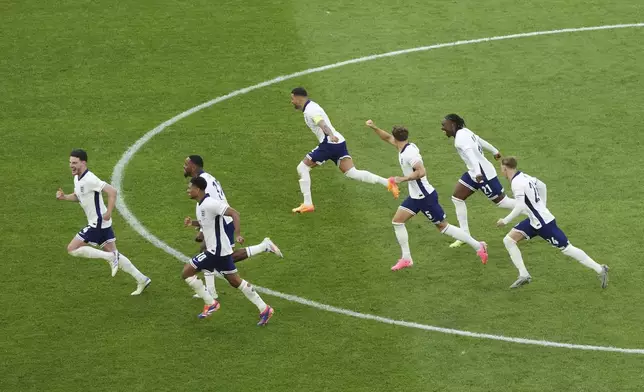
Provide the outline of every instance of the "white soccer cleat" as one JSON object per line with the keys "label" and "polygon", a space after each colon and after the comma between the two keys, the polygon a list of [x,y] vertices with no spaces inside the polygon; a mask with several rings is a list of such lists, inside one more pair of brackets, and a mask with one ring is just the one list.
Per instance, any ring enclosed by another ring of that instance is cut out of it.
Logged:
{"label": "white soccer cleat", "polygon": [[526,275],[528,276],[519,276],[519,277],[510,287],[511,289],[518,288],[522,286],[530,283],[531,281],[532,280],[530,275]]}
{"label": "white soccer cleat", "polygon": [[108,262],[110,264],[111,270],[111,276],[114,277],[118,271],[119,265],[119,261],[120,255],[118,251],[115,251],[113,252],[114,258],[113,260]]}
{"label": "white soccer cleat", "polygon": [[601,286],[603,289],[607,288],[608,284],[608,275],[609,267],[606,265],[602,265],[602,271],[599,275],[599,278],[601,282]]}
{"label": "white soccer cleat", "polygon": [[275,253],[278,257],[283,258],[284,256],[283,254],[277,245],[271,240],[268,237],[263,240],[264,243],[267,247],[268,252]]}
{"label": "white soccer cleat", "polygon": [[460,247],[465,243],[459,240],[457,240],[448,246],[451,248],[456,248]]}
{"label": "white soccer cleat", "polygon": [[150,284],[151,283],[151,279],[146,277],[144,281],[140,282],[137,283],[137,289],[131,293],[131,296],[137,296],[141,294]]}

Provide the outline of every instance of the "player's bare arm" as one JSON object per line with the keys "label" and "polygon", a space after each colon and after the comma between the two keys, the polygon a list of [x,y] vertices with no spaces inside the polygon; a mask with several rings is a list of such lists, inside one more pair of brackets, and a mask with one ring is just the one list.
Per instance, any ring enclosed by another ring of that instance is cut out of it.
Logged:
{"label": "player's bare arm", "polygon": [[106,184],[103,189],[103,192],[107,193],[108,197],[107,209],[103,216],[104,221],[105,220],[110,220],[113,210],[114,209],[117,197],[117,192],[116,188],[115,188],[109,184]]}
{"label": "player's bare arm", "polygon": [[191,220],[193,219],[189,217],[185,217],[184,220],[184,226],[187,227],[201,227],[198,221],[196,220]]}
{"label": "player's bare arm", "polygon": [[78,202],[79,201],[75,193],[69,194],[65,194],[61,187],[59,188],[56,193],[56,198],[59,200]]}
{"label": "player's bare arm", "polygon": [[375,131],[375,132],[382,140],[391,144],[395,146],[396,145],[394,139],[393,135],[383,130],[376,126],[374,122],[371,120],[367,120],[365,124],[368,127]]}
{"label": "player's bare arm", "polygon": [[244,242],[244,238],[241,236],[240,231],[240,215],[238,211],[231,207],[228,207],[224,213],[225,216],[229,216],[233,219],[234,231],[234,235],[238,243],[241,244]]}
{"label": "player's bare arm", "polygon": [[328,126],[324,120],[325,119],[321,119],[316,125],[320,127],[324,133],[329,139],[331,141],[335,143],[339,140],[336,136],[334,136],[332,131],[330,127]]}
{"label": "player's bare arm", "polygon": [[418,162],[413,166],[414,172],[408,176],[400,177],[395,177],[396,184],[397,183],[398,183],[417,180],[420,179],[426,175],[426,170],[422,162]]}

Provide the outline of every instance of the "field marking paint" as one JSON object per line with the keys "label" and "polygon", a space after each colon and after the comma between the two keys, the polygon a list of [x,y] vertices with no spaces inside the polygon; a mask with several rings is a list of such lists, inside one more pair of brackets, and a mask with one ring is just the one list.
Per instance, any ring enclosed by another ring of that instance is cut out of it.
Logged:
{"label": "field marking paint", "polygon": [[[145,134],[131,146],[127,150],[115,166],[112,176],[112,184],[118,191],[117,208],[129,224],[143,237],[154,245],[182,262],[188,262],[190,258],[170,246],[148,231],[129,209],[124,200],[122,193],[122,185],[124,172],[127,165],[139,149],[152,138],[168,127],[185,118],[199,111],[231,98],[268,86],[297,77],[341,67],[346,65],[355,64],[382,58],[442,48],[487,42],[546,35],[552,35],[566,33],[640,27],[644,27],[644,23],[634,23],[632,24],[623,24],[541,31],[459,41],[412,48],[362,57],[306,70],[282,76],[231,92],[189,109],[164,122]],[[255,286],[258,291],[273,296],[326,311],[358,318],[399,326],[462,336],[523,344],[583,350],[614,352],[634,354],[644,354],[644,349],[631,349],[606,346],[600,346],[572,344],[480,333],[434,326],[412,322],[391,319],[374,315],[361,313],[320,303],[296,296],[279,292],[266,288]]]}

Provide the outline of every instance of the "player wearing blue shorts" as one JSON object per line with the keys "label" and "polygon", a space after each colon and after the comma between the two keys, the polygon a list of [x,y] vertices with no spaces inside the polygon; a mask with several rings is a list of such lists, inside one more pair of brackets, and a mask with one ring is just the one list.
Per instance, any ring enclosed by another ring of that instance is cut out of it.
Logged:
{"label": "player wearing blue shorts", "polygon": [[519,277],[509,288],[516,288],[531,282],[531,277],[524,264],[521,253],[517,245],[519,241],[539,236],[561,251],[597,273],[601,281],[601,287],[606,288],[608,284],[608,267],[597,263],[582,250],[573,246],[562,230],[558,227],[554,215],[546,208],[546,189],[545,184],[537,179],[517,170],[517,160],[513,157],[502,158],[501,165],[502,175],[510,180],[513,194],[516,201],[516,205],[510,214],[497,222],[497,226],[501,227],[506,225],[523,213],[527,213],[528,218],[517,224],[505,237],[503,241],[512,261],[519,272]]}
{"label": "player wearing blue shorts", "polygon": [[307,155],[298,165],[297,170],[300,177],[299,183],[303,198],[303,203],[292,211],[296,213],[302,213],[313,212],[315,208],[312,201],[310,170],[315,167],[329,160],[333,161],[348,178],[372,184],[380,184],[387,188],[397,199],[399,192],[398,188],[392,178],[386,179],[367,171],[356,169],[347,149],[345,139],[333,126],[325,111],[316,103],[308,99],[308,93],[304,88],[299,87],[291,90],[291,102],[295,109],[303,112],[305,122],[319,141],[319,145]]}
{"label": "player wearing blue shorts", "polygon": [[[190,155],[185,159],[183,167],[184,171],[184,177],[188,178],[197,177],[203,177],[207,182],[206,193],[213,198],[228,204],[227,198],[219,181],[212,175],[204,171],[203,167],[204,165],[202,156],[196,155]],[[270,238],[266,237],[263,241],[258,244],[235,250],[232,254],[232,258],[235,263],[260,254],[266,252],[273,253],[283,259],[283,254],[279,248]],[[224,216],[224,229],[229,239],[231,246],[235,248],[234,229],[231,217]],[[204,280],[207,288],[213,295],[214,291],[214,283],[216,272],[211,272],[204,269]],[[205,246],[203,232],[201,229],[195,239],[201,246],[201,251],[206,251]],[[195,293],[194,297],[199,298]]]}
{"label": "player wearing blue shorts", "polygon": [[[119,268],[133,277],[137,283],[137,289],[130,295],[140,295],[150,284],[151,280],[140,272],[126,256],[118,252],[116,245],[116,239],[112,226],[112,214],[117,198],[117,190],[109,184],[101,180],[87,168],[87,152],[81,149],[75,149],[70,154],[69,165],[74,177],[74,192],[66,195],[60,187],[55,195],[58,200],[78,202],[83,209],[87,218],[87,226],[80,230],[68,245],[67,250],[71,256],[106,260],[110,266],[112,277],[116,274]],[[108,195],[108,203],[106,208],[103,199],[103,191]]]}
{"label": "player wearing blue shorts", "polygon": [[426,178],[426,171],[418,147],[408,141],[408,130],[400,126],[394,126],[391,134],[377,127],[372,120],[367,120],[366,125],[375,131],[381,139],[397,147],[399,163],[403,172],[403,177],[394,177],[395,183],[408,182],[409,195],[398,209],[392,221],[396,237],[402,251],[402,256],[391,269],[395,271],[413,266],[413,262],[408,241],[408,233],[404,224],[419,212],[423,213],[436,227],[440,232],[470,245],[481,259],[482,263],[486,264],[488,259],[487,246],[484,242],[480,242],[473,238],[466,232],[459,228],[451,225],[445,220],[446,216],[438,201],[438,196],[436,191]]}
{"label": "player wearing blue shorts", "polygon": [[[182,277],[191,288],[203,299],[205,304],[203,312],[199,314],[199,318],[206,318],[221,307],[217,299],[217,292],[213,286],[213,294],[208,291],[201,280],[196,275],[198,271],[205,270],[222,274],[232,287],[239,289],[260,311],[260,318],[258,325],[266,325],[274,312],[273,308],[267,305],[251,285],[240,277],[231,256],[233,252],[229,239],[224,228],[224,217],[230,217],[233,223],[235,236],[238,243],[243,243],[244,239],[240,234],[240,219],[237,211],[221,200],[215,199],[205,192],[209,183],[202,177],[192,177],[187,191],[190,198],[197,201],[196,212],[196,221],[203,231],[206,250],[197,255],[183,268]],[[187,226],[193,226],[192,218],[186,218],[183,223]]]}
{"label": "player wearing blue shorts", "polygon": [[[456,149],[468,169],[457,182],[452,198],[460,228],[469,233],[469,227],[465,200],[478,190],[482,191],[486,197],[501,208],[513,209],[515,204],[514,200],[504,194],[504,190],[499,180],[494,166],[484,155],[484,149],[490,151],[498,161],[501,157],[500,151],[464,126],[466,122],[459,116],[455,114],[449,114],[442,121],[442,130],[447,137],[453,137]],[[449,246],[453,248],[461,246],[462,242],[457,240]]]}

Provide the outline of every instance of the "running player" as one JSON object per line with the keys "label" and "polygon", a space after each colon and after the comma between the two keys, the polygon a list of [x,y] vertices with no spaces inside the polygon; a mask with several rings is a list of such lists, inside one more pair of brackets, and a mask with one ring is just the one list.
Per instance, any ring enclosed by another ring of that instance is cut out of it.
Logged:
{"label": "running player", "polygon": [[381,139],[395,146],[399,152],[399,161],[404,177],[395,177],[395,183],[408,182],[409,195],[397,210],[392,222],[398,242],[402,251],[402,256],[390,270],[394,271],[413,266],[405,222],[414,216],[420,211],[433,223],[440,232],[470,245],[481,259],[482,263],[486,265],[488,258],[487,245],[474,239],[465,231],[448,223],[444,212],[438,201],[438,196],[437,192],[427,179],[422,157],[417,146],[408,141],[408,130],[400,126],[394,126],[391,134],[377,127],[372,120],[367,120],[366,125],[375,131]]}
{"label": "running player", "polygon": [[300,177],[299,183],[304,200],[300,206],[291,210],[296,213],[305,213],[315,211],[311,195],[311,183],[310,170],[328,160],[332,160],[348,178],[372,184],[380,184],[384,186],[397,198],[399,194],[398,186],[392,178],[386,179],[364,170],[356,169],[347,149],[345,139],[333,126],[325,111],[316,103],[309,100],[307,91],[301,87],[291,90],[291,102],[296,110],[302,110],[306,124],[318,139],[319,145],[304,158],[296,168]]}
{"label": "running player", "polygon": [[[206,193],[215,199],[223,202],[227,205],[229,205],[222,187],[215,177],[203,170],[204,163],[202,157],[198,155],[191,155],[184,160],[184,177],[203,177],[207,182]],[[235,263],[260,254],[266,252],[274,253],[281,258],[283,258],[282,252],[270,238],[266,237],[261,243],[236,250],[232,253],[232,258]],[[230,216],[224,216],[224,229],[229,239],[231,246],[235,248],[234,229]],[[217,273],[204,270],[203,273],[207,288],[212,294],[215,286],[214,280]],[[201,229],[195,240],[201,244],[201,252],[206,250],[203,240],[203,232]]]}
{"label": "running player", "polygon": [[[469,227],[465,200],[477,190],[481,190],[487,198],[502,208],[512,209],[515,204],[513,199],[505,195],[504,190],[498,178],[494,165],[488,161],[484,154],[484,149],[490,151],[496,160],[501,158],[500,151],[465,127],[465,121],[459,116],[455,114],[449,114],[442,120],[442,130],[447,137],[454,137],[454,144],[458,153],[469,170],[463,174],[456,185],[452,198],[460,228],[469,234]],[[453,248],[461,246],[464,242],[457,240],[449,246]]]}
{"label": "running player", "polygon": [[532,279],[525,266],[517,243],[524,239],[530,239],[538,235],[555,247],[559,248],[564,254],[576,260],[597,273],[601,281],[601,287],[606,288],[608,284],[608,266],[598,264],[582,250],[573,246],[563,232],[557,225],[554,215],[546,208],[545,191],[545,184],[535,178],[517,170],[517,160],[513,157],[504,157],[501,162],[502,175],[510,180],[513,194],[516,201],[516,205],[510,214],[496,223],[499,228],[505,226],[522,213],[527,213],[528,218],[519,223],[505,236],[503,241],[512,261],[519,272],[519,277],[509,288],[516,288],[529,283]]}
{"label": "running player", "polygon": [[[215,199],[206,193],[207,181],[201,177],[192,177],[187,192],[189,197],[197,202],[196,209],[196,221],[203,230],[204,241],[207,249],[193,258],[190,263],[184,265],[182,277],[186,282],[205,302],[204,309],[198,318],[205,318],[209,316],[220,307],[215,289],[213,295],[207,291],[202,282],[196,277],[196,273],[201,270],[217,271],[222,274],[232,287],[239,289],[260,311],[260,319],[257,325],[266,325],[275,311],[264,302],[251,285],[240,277],[231,256],[233,252],[228,237],[225,232],[223,217],[227,216],[233,219],[234,234],[238,243],[243,243],[244,239],[240,234],[240,224],[239,213],[223,201]],[[192,218],[186,218],[183,222],[188,226],[193,225]]]}
{"label": "running player", "polygon": [[[140,272],[125,255],[119,253],[115,244],[116,239],[112,227],[112,213],[115,206],[117,195],[117,190],[109,184],[101,180],[87,168],[87,153],[81,149],[75,149],[70,154],[69,164],[74,178],[74,192],[66,195],[60,187],[56,193],[56,199],[61,200],[79,202],[85,213],[89,224],[81,230],[71,241],[66,248],[69,254],[76,257],[105,259],[111,267],[111,273],[114,277],[119,268],[133,277],[137,283],[137,289],[130,294],[134,296],[141,294],[152,281]],[[102,195],[104,191],[108,196],[108,206],[105,206]],[[88,244],[100,249],[91,248]]]}

